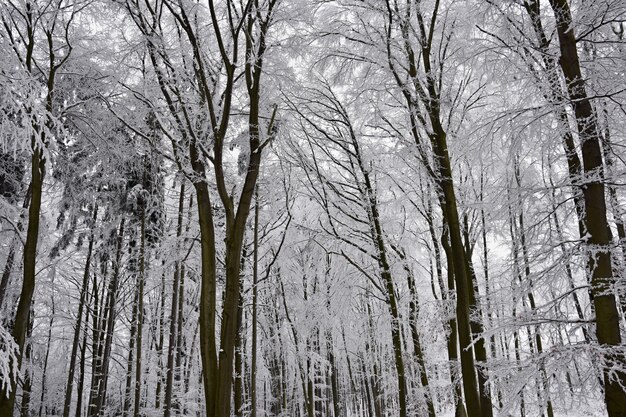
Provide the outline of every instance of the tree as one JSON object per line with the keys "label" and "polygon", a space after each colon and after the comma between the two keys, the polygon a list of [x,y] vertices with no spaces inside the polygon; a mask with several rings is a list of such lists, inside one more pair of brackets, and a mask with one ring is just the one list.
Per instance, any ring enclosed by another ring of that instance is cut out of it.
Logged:
{"label": "tree", "polygon": [[[71,25],[83,2],[77,2],[70,8],[62,1],[54,1],[44,5],[28,2],[17,5],[13,4],[3,5],[8,11],[3,17],[3,37],[13,44],[12,50],[16,54],[22,73],[38,81],[45,92],[41,105],[45,111],[42,116],[38,115],[24,122],[32,124],[29,130],[30,147],[30,203],[28,209],[28,223],[23,254],[23,281],[12,332],[18,346],[17,363],[21,365],[35,284],[37,248],[43,184],[49,157],[48,148],[51,142],[59,132],[55,117],[59,110],[59,103],[55,102],[55,79],[59,70],[67,63],[72,51],[72,36]],[[0,398],[0,412],[7,415],[12,414],[15,401],[15,382],[10,393]],[[23,107],[23,112],[27,117],[38,110],[28,100],[19,104]],[[19,38],[24,41],[19,45],[15,40]]]}
{"label": "tree", "polygon": [[[272,140],[276,106],[270,116],[262,115],[261,82],[268,35],[278,1],[270,0],[262,3],[250,2],[240,5],[230,1],[220,6],[211,1],[206,8],[165,1],[154,7],[141,5],[138,1],[127,1],[124,6],[147,43],[147,52],[161,96],[167,105],[166,115],[172,126],[161,126],[170,139],[178,167],[192,183],[196,193],[201,236],[202,282],[200,313],[200,344],[207,415],[226,416],[230,411],[231,384],[237,328],[237,312],[241,287],[240,281],[241,257],[246,224],[258,176],[263,148]],[[245,80],[244,91],[248,98],[246,132],[240,133],[247,136],[247,151],[242,150],[239,156],[240,170],[244,177],[236,191],[228,191],[231,183],[225,161],[225,145],[236,121],[232,120],[234,94],[241,88],[239,80]],[[225,284],[220,329],[219,346],[216,338],[217,278],[216,255],[218,248],[212,199],[206,166],[209,161],[212,165],[216,191],[225,217]],[[171,25],[179,31],[179,39],[170,39],[163,30],[161,10],[166,11]],[[183,55],[180,67],[184,70],[179,79],[175,76],[178,58],[169,46],[173,40],[180,44],[187,55]],[[194,23],[200,18],[211,20],[210,32],[200,31]],[[197,92],[196,96],[187,97],[183,95],[189,85]],[[203,52],[208,44],[216,44],[217,50]],[[262,129],[262,119],[269,116],[266,133]],[[242,70],[238,73],[239,61],[245,59]],[[209,120],[208,126],[199,119]],[[242,57],[240,47],[245,51]],[[226,16],[226,24],[221,23]]]}

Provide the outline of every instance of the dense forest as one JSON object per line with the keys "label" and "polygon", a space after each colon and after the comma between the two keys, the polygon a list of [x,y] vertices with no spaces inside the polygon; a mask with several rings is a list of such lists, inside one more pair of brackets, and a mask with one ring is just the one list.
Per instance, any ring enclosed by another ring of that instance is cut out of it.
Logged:
{"label": "dense forest", "polygon": [[487,417],[626,416],[626,0],[0,0],[0,417],[174,417]]}

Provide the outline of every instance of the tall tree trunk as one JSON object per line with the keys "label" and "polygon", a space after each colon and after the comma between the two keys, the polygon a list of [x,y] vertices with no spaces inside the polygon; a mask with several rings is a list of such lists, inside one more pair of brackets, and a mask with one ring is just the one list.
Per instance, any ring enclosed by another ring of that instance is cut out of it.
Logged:
{"label": "tall tree trunk", "polygon": [[[55,314],[55,308],[54,289],[52,289],[51,304],[52,308],[51,308],[49,324],[47,338],[46,349],[44,357],[44,361],[41,380],[41,385],[40,402],[38,416],[41,417],[45,409],[47,415],[47,408],[45,404],[46,398],[47,388],[46,383],[48,366],[52,335],[52,330],[54,322]],[[54,285],[54,281],[52,281],[50,285]]]}
{"label": "tall tree trunk", "polygon": [[94,383],[92,386],[92,403],[90,400],[89,417],[98,417],[102,412],[105,404],[108,380],[108,371],[111,354],[115,323],[118,292],[124,235],[125,219],[123,216],[118,227],[118,232],[116,242],[116,253],[113,268],[112,276],[109,284],[106,302],[104,309],[104,319],[107,320],[103,323],[105,330],[104,341],[100,335],[99,346],[102,350],[102,354],[98,356],[98,367],[95,371],[96,373]]}
{"label": "tall tree trunk", "polygon": [[257,332],[258,326],[257,319],[258,321],[258,260],[259,238],[258,234],[259,220],[259,212],[258,187],[255,192],[254,224],[253,247],[252,302],[252,330],[251,353],[250,381],[251,417],[257,417],[257,350],[258,336]]}
{"label": "tall tree trunk", "polygon": [[[171,305],[170,316],[169,337],[166,374],[164,409],[164,417],[170,417],[171,415],[173,386],[174,382],[174,370],[176,354],[178,345],[177,342],[177,334],[179,306],[180,277],[181,259],[176,259],[174,267],[174,272]],[[185,191],[185,185],[183,181],[180,187],[178,211],[176,234],[177,242],[177,247],[180,247],[180,239],[182,234]]]}
{"label": "tall tree trunk", "polygon": [[434,400],[431,392],[430,392],[428,376],[426,369],[423,349],[420,340],[418,327],[419,301],[416,289],[415,279],[409,266],[405,261],[404,253],[401,254],[407,276],[407,285],[409,289],[411,297],[409,303],[409,323],[414,351],[416,358],[421,385],[424,392],[424,398],[429,417],[435,417]]}
{"label": "tall tree trunk", "polygon": [[[182,365],[184,355],[186,355],[186,345],[185,340],[183,337],[183,332],[185,325],[185,272],[186,272],[184,260],[180,260],[179,266],[180,268],[180,283],[178,293],[178,312],[177,316],[178,322],[176,328],[176,346],[174,374],[174,385],[177,386],[182,395],[187,394],[186,384],[183,383],[183,369]],[[193,195],[190,194],[189,201],[186,231],[188,231],[191,225],[191,212],[193,208]],[[180,411],[180,401],[178,400],[173,403],[172,407]]]}
{"label": "tall tree trunk", "polygon": [[[463,385],[468,417],[492,417],[492,412],[489,394],[484,392],[486,387],[477,383],[477,374],[472,346],[472,331],[470,325],[470,299],[472,288],[471,279],[468,275],[468,261],[463,244],[452,170],[447,141],[447,134],[442,123],[440,108],[441,98],[436,74],[437,70],[431,62],[432,34],[437,23],[439,2],[437,2],[430,20],[430,35],[427,34],[421,10],[418,7],[415,11],[419,25],[419,35],[422,41],[418,55],[413,49],[407,22],[401,20],[399,24],[402,36],[409,81],[404,81],[404,76],[399,74],[397,64],[393,58],[391,46],[391,29],[397,16],[391,7],[391,3],[387,2],[388,21],[387,36],[387,52],[388,64],[404,96],[411,123],[411,133],[422,156],[423,162],[436,186],[445,225],[448,229],[457,296],[456,316],[459,339]],[[434,165],[428,162],[428,157],[421,152],[424,148],[417,118],[418,113],[424,122],[428,121],[428,135],[433,153]],[[417,72],[420,57],[425,77],[422,83],[418,81]],[[419,99],[412,96],[420,91]],[[485,402],[483,410],[481,399]]]}
{"label": "tall tree trunk", "polygon": [[135,290],[133,300],[132,314],[130,322],[129,343],[128,358],[126,368],[126,379],[123,402],[123,417],[130,417],[130,411],[132,402],[131,398],[131,394],[133,391],[133,377],[134,357],[137,327],[138,301],[138,295],[139,287],[138,282],[135,282]]}
{"label": "tall tree trunk", "polygon": [[[467,416],[462,393],[462,385],[457,381],[458,347],[458,330],[457,326],[456,315],[452,315],[447,323],[450,330],[450,334],[447,341],[447,348],[450,365],[450,378],[455,390],[455,417],[463,417]],[[454,266],[451,246],[450,245],[448,228],[444,225],[444,229],[441,238],[442,247],[446,255],[447,269],[447,278],[448,290],[453,294],[456,290],[454,275]],[[456,301],[456,295],[452,294],[446,298],[454,297],[454,301]]]}
{"label": "tall tree trunk", "polygon": [[[472,260],[473,244],[470,240],[469,231],[469,226],[467,223],[467,216],[464,214],[464,225],[463,230],[466,254],[466,264],[467,274],[471,281],[471,289],[469,293],[470,310],[475,312],[476,318],[470,320],[470,325],[473,335],[476,340],[474,344],[474,350],[476,361],[484,365],[487,360],[487,355],[485,345],[485,340],[482,336],[483,332],[482,313],[478,300],[479,291],[478,288],[478,282]],[[481,397],[481,407],[485,417],[492,417],[492,403],[490,390],[485,372],[485,370],[479,370],[478,375],[479,392]]]}
{"label": "tall tree trunk", "polygon": [[68,373],[68,377],[66,386],[63,413],[63,417],[69,417],[72,395],[74,379],[76,359],[80,340],[82,319],[85,302],[88,293],[91,259],[93,251],[94,241],[95,237],[93,231],[96,223],[98,211],[98,205],[94,205],[91,229],[84,270],[76,322],[74,333]]}
{"label": "tall tree trunk", "polygon": [[251,155],[248,176],[253,176],[252,185],[243,189],[241,195],[237,212],[230,229],[227,226],[226,251],[225,259],[226,269],[226,282],[224,290],[224,298],[220,336],[219,371],[219,382],[217,395],[217,406],[216,417],[230,417],[230,403],[234,362],[234,354],[237,331],[237,312],[239,303],[241,288],[240,272],[241,268],[241,259],[245,229],[245,225],[250,209],[252,197],[254,193],[261,155],[259,150]]}
{"label": "tall tree trunk", "polygon": [[[161,276],[160,306],[159,305],[158,336],[158,340],[156,344],[157,368],[157,377],[155,393],[155,409],[161,409],[161,401],[163,386],[165,379],[163,372],[164,363],[163,362],[163,354],[165,326],[165,301],[166,295],[165,272],[164,270]],[[162,266],[163,266],[165,262],[163,259]]]}
{"label": "tall tree trunk", "polygon": [[[18,347],[17,358],[17,367],[21,367],[25,344],[30,312],[35,286],[37,243],[39,235],[39,228],[43,182],[45,174],[46,162],[43,154],[44,150],[36,146],[36,140],[32,136],[31,143],[33,150],[31,161],[31,178],[32,190],[29,211],[27,232],[23,258],[23,279],[19,302],[17,307],[12,334]],[[11,381],[11,391],[7,398],[4,392],[0,393],[0,416],[11,416],[14,408],[17,378],[13,377]]]}
{"label": "tall tree trunk", "polygon": [[[31,364],[32,354],[32,344],[28,343],[25,350],[25,362],[29,365],[24,371],[24,378],[22,386],[22,395],[20,407],[20,417],[30,417],[30,405],[32,393],[32,374],[33,372]],[[34,311],[31,310],[29,319],[29,323],[27,331],[27,339],[31,339],[34,317]],[[13,416],[13,409],[12,412],[6,416]]]}
{"label": "tall tree trunk", "polygon": [[[520,244],[522,251],[522,255],[524,266],[524,273],[525,283],[528,287],[527,296],[532,314],[536,311],[536,305],[533,292],[533,288],[528,250],[526,242],[526,233],[524,221],[524,211],[521,199],[518,199],[518,215]],[[547,411],[548,417],[554,417],[552,402],[550,398],[549,385],[549,378],[543,365],[540,365],[540,377],[537,381],[539,398],[541,407],[545,404]],[[543,355],[543,346],[539,324],[534,329],[534,333],[535,339],[534,344],[539,355]],[[518,191],[521,189],[521,181],[519,159],[516,155],[514,166],[514,174]],[[522,284],[521,275],[520,273],[520,284]],[[529,326],[529,338],[531,332]]]}
{"label": "tall tree trunk", "polygon": [[[102,323],[100,304],[100,292],[98,289],[97,275],[94,273],[92,285],[93,289],[93,304],[91,312],[92,320],[92,344],[91,375],[87,414],[90,417],[93,415],[92,409],[96,406],[95,401],[98,394],[99,369],[100,369],[102,358],[101,354],[102,340],[102,333],[101,329]],[[106,278],[106,273],[102,275]]]}
{"label": "tall tree trunk", "polygon": [[7,290],[9,286],[11,274],[15,260],[15,256],[17,251],[18,239],[14,238],[9,249],[5,264],[3,271],[2,277],[0,281],[0,310],[4,305],[4,301]]}
{"label": "tall tree trunk", "polygon": [[[85,373],[85,367],[87,347],[88,326],[86,324],[83,334],[83,338],[81,346],[81,350],[79,370],[79,379],[77,389],[77,397],[75,417],[81,417],[82,413],[83,391],[84,387]],[[85,323],[88,324],[88,322]]]}
{"label": "tall tree trunk", "polygon": [[[603,164],[600,146],[600,132],[591,102],[587,95],[584,79],[581,72],[572,17],[567,0],[549,0],[555,15],[561,54],[559,62],[566,81],[568,94],[573,108],[582,149],[584,178],[583,187],[587,230],[589,237],[586,243],[589,251],[588,260],[588,268],[591,272],[591,283],[596,316],[596,333],[599,344],[617,348],[622,342],[620,332],[619,317],[615,296],[611,289],[614,279],[611,263],[609,228],[607,219],[602,168]],[[626,375],[623,369],[624,359],[617,356],[611,360],[616,360],[620,363],[604,369],[605,400],[609,417],[626,417],[626,393],[622,388],[626,383]]]}
{"label": "tall tree trunk", "polygon": [[384,284],[385,294],[385,299],[392,320],[391,327],[392,344],[394,352],[394,359],[397,375],[399,411],[399,417],[407,417],[407,387],[403,354],[401,331],[401,318],[395,291],[395,286],[388,257],[387,248],[381,223],[375,188],[361,153],[361,149],[356,134],[346,119],[349,129],[351,145],[354,151],[351,155],[361,174],[363,183],[358,186],[363,200],[368,219],[370,238],[374,247],[380,276]]}
{"label": "tall tree trunk", "polygon": [[[4,305],[4,301],[9,284],[11,275],[13,268],[19,242],[18,235],[15,235],[13,239],[8,253],[0,282],[0,311]],[[16,234],[22,233],[25,210],[29,207],[32,190],[32,181],[27,190],[22,207],[23,211],[20,217],[20,219],[16,227]]]}
{"label": "tall tree trunk", "polygon": [[[198,182],[193,184],[196,191],[201,240],[201,279],[199,325],[200,335],[200,346],[204,392],[207,411],[207,417],[211,417],[214,412],[217,402],[217,388],[219,383],[218,374],[218,366],[215,335],[216,331],[215,311],[216,305],[216,282],[215,269],[216,265],[215,240],[211,203],[208,188],[206,182]],[[228,402],[230,406],[230,396]]]}
{"label": "tall tree trunk", "polygon": [[236,339],[235,362],[234,387],[234,413],[236,417],[243,417],[244,413],[244,352],[245,346],[243,330],[244,303],[243,294],[240,294],[239,308],[237,314],[238,330]]}
{"label": "tall tree trunk", "polygon": [[561,132],[561,141],[568,168],[568,175],[572,188],[573,200],[578,222],[579,234],[581,238],[585,235],[584,201],[580,185],[582,169],[582,165],[569,124],[566,109],[563,102],[564,93],[558,72],[557,61],[550,50],[550,40],[545,32],[541,18],[541,11],[540,0],[525,0],[524,7],[530,18],[537,41],[538,47],[544,66],[545,74],[539,74],[540,81],[547,81],[548,90],[543,94],[547,101],[555,107],[555,117]]}
{"label": "tall tree trunk", "polygon": [[[484,316],[489,326],[491,326],[494,314],[498,317],[497,309],[492,309],[490,300],[491,290],[489,272],[489,258],[487,238],[487,227],[484,203],[484,172],[481,165],[480,188],[480,192],[479,194],[481,206],[480,211],[481,229],[483,264],[483,272],[485,280],[485,297]],[[492,333],[489,339],[489,348],[491,357],[495,358],[497,354],[495,335]],[[493,388],[495,388],[495,393],[500,401],[501,392],[498,388],[497,384],[492,384]]]}
{"label": "tall tree trunk", "polygon": [[144,206],[141,212],[140,239],[140,254],[139,277],[138,289],[137,312],[137,339],[136,346],[137,352],[136,356],[135,375],[134,406],[134,410],[133,417],[140,417],[141,400],[142,372],[142,333],[144,317],[144,289],[146,276],[146,259],[145,236],[145,223],[146,211]]}

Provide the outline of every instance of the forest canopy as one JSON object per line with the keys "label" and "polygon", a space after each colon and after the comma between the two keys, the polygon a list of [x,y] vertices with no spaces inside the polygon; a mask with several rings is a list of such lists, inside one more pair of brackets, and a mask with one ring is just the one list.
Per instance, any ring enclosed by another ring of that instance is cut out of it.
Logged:
{"label": "forest canopy", "polygon": [[617,0],[0,0],[0,417],[190,416],[205,417],[397,417],[592,416],[626,417],[626,4]]}

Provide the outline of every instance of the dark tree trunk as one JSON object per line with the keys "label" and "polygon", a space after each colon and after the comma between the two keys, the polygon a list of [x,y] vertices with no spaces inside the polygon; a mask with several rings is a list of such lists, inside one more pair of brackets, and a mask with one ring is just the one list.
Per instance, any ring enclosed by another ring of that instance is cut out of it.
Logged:
{"label": "dark tree trunk", "polygon": [[135,345],[137,329],[138,296],[138,290],[139,286],[137,281],[134,294],[132,312],[130,323],[129,342],[128,358],[126,368],[126,378],[123,402],[123,417],[130,417],[130,410],[132,402],[131,400],[133,373],[134,359]]}
{"label": "dark tree trunk", "polygon": [[[38,416],[42,417],[45,408],[47,416],[47,407],[45,403],[46,399],[46,395],[47,389],[46,382],[50,349],[51,345],[52,334],[52,330],[54,322],[55,314],[55,306],[54,291],[51,298],[51,311],[47,337],[46,349],[44,357],[44,361],[42,374],[41,381],[41,385],[40,402]],[[54,285],[53,281],[51,284]]]}
{"label": "dark tree trunk", "polygon": [[253,247],[252,302],[252,336],[251,347],[250,388],[251,412],[251,417],[257,417],[257,350],[258,336],[257,332],[258,324],[258,308],[257,304],[258,300],[258,257],[259,239],[258,235],[259,219],[259,212],[258,189],[255,192],[254,224]]}
{"label": "dark tree trunk", "polygon": [[[19,410],[20,412],[20,417],[30,417],[30,406],[32,391],[32,369],[31,365],[32,353],[32,346],[29,342],[25,349],[25,362],[28,366],[24,370],[24,378],[22,386],[22,396]],[[27,340],[31,340],[34,317],[34,313],[31,309],[29,316],[29,322],[26,336]],[[9,414],[7,416],[13,416],[13,411]]]}
{"label": "dark tree trunk", "polygon": [[[78,308],[76,323],[74,331],[72,347],[70,358],[69,369],[64,402],[63,417],[69,417],[70,411],[73,387],[76,361],[81,332],[81,326],[86,297],[88,293],[90,269],[94,243],[94,234],[92,229],[90,235],[85,264]],[[93,223],[90,227],[93,229],[97,220],[98,206],[96,205],[93,210],[93,214],[92,219]]]}
{"label": "dark tree trunk", "polygon": [[102,354],[97,356],[97,369],[94,370],[94,379],[92,387],[92,399],[90,400],[89,413],[89,417],[98,417],[102,413],[105,403],[107,390],[109,362],[110,362],[115,322],[122,253],[124,234],[125,219],[122,217],[118,230],[116,242],[116,254],[113,266],[113,271],[111,279],[109,283],[106,305],[104,307],[103,319],[107,320],[102,324],[105,330],[104,341],[100,335],[98,350],[102,349]]}
{"label": "dark tree trunk", "polygon": [[[43,154],[43,150],[35,146],[35,138],[31,138],[33,153],[31,159],[31,176],[32,192],[29,210],[28,225],[23,260],[23,279],[19,302],[17,307],[12,334],[18,347],[17,360],[18,369],[21,365],[26,341],[26,335],[29,324],[29,315],[32,303],[35,285],[37,245],[39,234],[39,228],[43,182],[45,174],[46,163]],[[11,392],[8,397],[0,392],[0,415],[11,416],[14,408],[16,388],[16,379],[12,377]]]}
{"label": "dark tree trunk", "polygon": [[[8,289],[17,251],[17,247],[19,243],[18,236],[14,236],[12,243],[11,243],[3,271],[2,277],[0,281],[0,310],[3,306],[7,288]],[[20,217],[20,219],[16,227],[16,233],[21,233],[23,229],[23,226],[25,211],[29,207],[32,191],[32,182],[30,182],[22,206],[23,211]]]}
{"label": "dark tree trunk", "polygon": [[137,298],[137,332],[136,351],[135,378],[134,401],[134,408],[133,417],[140,417],[141,400],[141,392],[142,380],[141,376],[142,372],[142,333],[144,317],[144,292],[146,268],[145,228],[145,218],[146,212],[144,207],[141,212],[140,237],[140,253],[139,278]]}
{"label": "dark tree trunk", "polygon": [[244,353],[245,345],[243,331],[244,302],[243,295],[240,293],[239,307],[237,315],[238,329],[236,340],[235,361],[234,388],[234,413],[236,417],[243,417],[244,413],[244,365],[243,367],[244,359]]}
{"label": "dark tree trunk", "polygon": [[165,334],[165,301],[166,295],[165,272],[163,272],[161,278],[160,307],[159,306],[158,339],[156,346],[157,363],[158,363],[156,387],[155,392],[155,408],[160,409],[161,407],[161,401],[163,386],[165,379],[163,372],[164,363],[163,362],[163,351]]}
{"label": "dark tree trunk", "polygon": [[[171,415],[173,386],[174,382],[174,368],[177,349],[177,333],[179,306],[180,277],[181,259],[175,260],[170,316],[169,337],[166,374],[164,409],[164,417],[170,417]],[[179,247],[179,241],[182,234],[185,191],[185,185],[183,181],[180,188],[178,211],[176,234],[177,240],[177,247]]]}
{"label": "dark tree trunk", "polygon": [[80,362],[79,369],[79,380],[77,388],[77,397],[75,417],[81,417],[82,413],[83,392],[84,386],[85,372],[85,368],[87,345],[88,328],[86,325],[83,334],[83,338],[81,348]]}
{"label": "dark tree trunk", "polygon": [[[581,72],[572,17],[567,0],[549,0],[555,15],[561,55],[559,62],[565,78],[568,94],[573,108],[582,149],[584,179],[583,180],[583,195],[585,206],[585,216],[587,231],[589,238],[586,242],[589,250],[588,268],[591,273],[591,283],[596,316],[596,333],[599,344],[617,348],[622,342],[620,333],[619,316],[615,296],[611,289],[614,279],[611,262],[609,227],[607,219],[605,199],[605,188],[602,178],[603,161],[600,145],[599,129],[594,111],[586,92],[585,82]],[[609,417],[626,417],[626,393],[622,388],[626,383],[626,375],[623,370],[624,358],[614,357],[620,363],[621,371],[614,365],[603,370],[605,399]]]}

